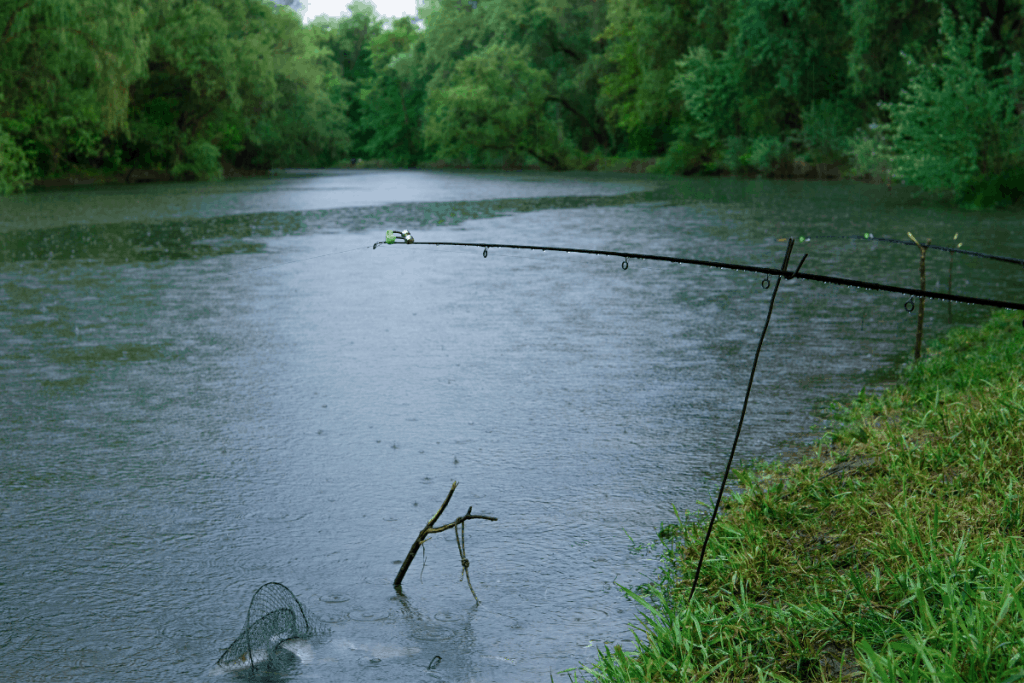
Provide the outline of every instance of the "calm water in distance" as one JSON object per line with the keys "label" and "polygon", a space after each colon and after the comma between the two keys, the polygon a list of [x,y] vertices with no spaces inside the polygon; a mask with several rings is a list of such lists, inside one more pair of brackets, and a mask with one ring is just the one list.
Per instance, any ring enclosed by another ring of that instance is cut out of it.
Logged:
{"label": "calm water in distance", "polygon": [[[628,643],[635,610],[616,585],[636,586],[657,574],[656,555],[636,550],[655,539],[659,525],[711,498],[728,453],[769,295],[756,275],[679,265],[551,253],[396,245],[371,249],[387,229],[410,229],[418,240],[518,243],[640,252],[778,266],[787,236],[807,236],[805,271],[917,286],[917,249],[831,237],[864,234],[929,237],[940,243],[1024,258],[1021,212],[970,213],[936,207],[897,189],[855,183],[656,178],[640,175],[405,172],[293,173],[239,181],[60,190],[0,199],[0,655],[5,679],[21,681],[231,681],[213,662],[241,630],[251,594],[263,582],[280,581],[331,628],[330,636],[304,644],[280,681],[541,681],[593,658],[606,643]],[[738,459],[769,459],[809,439],[828,401],[888,382],[911,352],[916,321],[901,297],[795,281],[783,284],[759,367]],[[399,562],[454,480],[461,482],[443,522],[468,509],[500,519],[467,524],[467,548],[478,606],[461,579],[453,535],[435,537],[407,575],[403,599],[390,586]],[[951,261],[954,292],[1024,301],[1024,269],[958,257]],[[929,287],[946,289],[951,260],[935,252],[929,259]],[[946,304],[928,303],[927,335],[934,338],[949,326]],[[955,323],[977,324],[987,313],[978,307],[953,306]]]}

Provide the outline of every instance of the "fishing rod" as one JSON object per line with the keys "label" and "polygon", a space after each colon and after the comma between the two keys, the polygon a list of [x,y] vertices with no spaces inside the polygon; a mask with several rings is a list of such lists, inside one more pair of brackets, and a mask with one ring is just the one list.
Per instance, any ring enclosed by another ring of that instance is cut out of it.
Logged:
{"label": "fishing rod", "polygon": [[[373,250],[382,244],[419,244],[425,246],[456,246],[482,248],[484,257],[488,257],[488,249],[495,248],[603,255],[623,258],[622,270],[628,269],[628,259],[647,260],[696,265],[763,274],[762,288],[771,288],[771,276],[777,276],[765,320],[756,349],[734,438],[702,546],[690,591],[688,601],[692,601],[698,583],[706,552],[725,490],[745,419],[759,358],[782,280],[804,279],[832,284],[849,286],[942,300],[976,304],[1024,311],[1024,304],[1013,302],[937,293],[851,279],[805,273],[800,271],[808,255],[804,254],[794,270],[789,271],[789,263],[796,240],[790,237],[780,269],[715,261],[613,251],[559,247],[451,242],[416,242],[408,230],[397,231],[387,230],[384,242],[373,243]],[[904,305],[913,311],[913,298]]]}
{"label": "fishing rod", "polygon": [[[699,259],[692,259],[659,255],[603,250],[545,246],[486,243],[446,242],[416,242],[408,230],[396,231],[388,230],[384,241],[375,243],[373,249],[380,245],[401,243],[425,246],[452,246],[482,248],[484,259],[488,256],[488,249],[508,249],[600,255],[623,258],[622,269],[628,269],[628,259],[666,262],[710,267],[765,275],[762,285],[766,290],[770,285],[769,277],[779,276],[788,280],[801,279],[835,285],[901,294],[914,297],[1024,311],[1024,303],[943,293],[855,279],[801,272],[801,268],[808,255],[803,256],[794,270]],[[913,300],[904,305],[908,311],[914,311]]]}
{"label": "fishing rod", "polygon": [[[876,237],[871,233],[864,233],[864,236],[854,235],[848,236],[838,235],[830,236],[826,235],[809,237],[802,236],[798,238],[799,243],[808,242],[813,239],[826,240],[855,240],[874,241],[921,247],[919,243],[914,241],[883,237]],[[1018,259],[957,248],[934,245],[930,245],[926,248],[946,252],[962,254],[970,256],[1020,265],[1024,266],[1024,259]],[[778,238],[778,242],[784,242],[788,238]]]}

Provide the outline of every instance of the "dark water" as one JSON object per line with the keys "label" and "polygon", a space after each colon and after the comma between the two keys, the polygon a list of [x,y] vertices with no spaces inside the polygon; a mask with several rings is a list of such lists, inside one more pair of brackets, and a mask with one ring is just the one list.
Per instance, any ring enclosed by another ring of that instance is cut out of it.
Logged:
{"label": "dark water", "polygon": [[[616,176],[385,172],[301,175],[233,182],[47,192],[0,200],[0,671],[14,681],[235,681],[213,664],[241,629],[250,596],[265,581],[281,581],[332,628],[331,636],[301,645],[282,679],[338,681],[541,681],[595,657],[597,646],[628,640],[633,608],[615,585],[636,585],[656,571],[655,557],[634,550],[653,540],[659,524],[709,498],[724,465],[769,296],[757,276],[691,267],[573,255],[451,248],[394,245],[371,250],[387,228],[409,228],[420,240],[530,243],[647,252],[776,266],[787,235],[811,236],[804,270],[916,286],[917,252],[905,247],[820,237],[864,233],[919,237],[1017,257],[1024,256],[1021,213],[972,214],[931,206],[897,190],[849,183],[658,179]],[[887,382],[912,348],[916,316],[905,314],[901,297],[794,281],[783,286],[762,357],[739,458],[771,458],[807,438],[827,401]],[[443,522],[468,509],[500,519],[467,524],[467,548],[479,607],[460,578],[458,551],[450,533],[428,542],[425,568],[416,560],[401,599],[390,586],[397,565],[454,480],[461,482]],[[1024,269],[958,258],[952,262],[955,292],[1024,301]],[[930,256],[929,286],[946,286],[949,258]],[[947,327],[946,305],[928,304],[928,337]],[[954,321],[975,324],[986,311],[954,305]]]}

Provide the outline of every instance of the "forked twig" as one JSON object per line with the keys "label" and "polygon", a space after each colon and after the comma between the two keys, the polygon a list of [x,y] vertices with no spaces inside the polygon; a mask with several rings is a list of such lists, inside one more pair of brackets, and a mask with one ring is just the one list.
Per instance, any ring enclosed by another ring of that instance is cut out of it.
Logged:
{"label": "forked twig", "polygon": [[[470,582],[468,570],[469,562],[465,553],[465,522],[472,519],[483,519],[491,521],[498,521],[496,517],[472,514],[472,507],[470,507],[465,515],[457,518],[452,522],[438,527],[433,526],[443,513],[451,499],[458,484],[457,480],[452,485],[444,501],[439,509],[431,518],[421,531],[412,545],[395,578],[393,584],[396,588],[400,587],[406,573],[417,553],[431,534],[440,533],[449,529],[455,528],[457,542],[459,549],[463,572],[474,598],[479,602]],[[463,527],[460,539],[459,526]]]}

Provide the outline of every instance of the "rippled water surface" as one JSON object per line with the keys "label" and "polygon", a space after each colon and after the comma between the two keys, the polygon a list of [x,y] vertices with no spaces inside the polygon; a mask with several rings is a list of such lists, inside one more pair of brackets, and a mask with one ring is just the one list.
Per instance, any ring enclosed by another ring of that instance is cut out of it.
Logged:
{"label": "rippled water surface", "polygon": [[[22,681],[234,681],[213,663],[240,631],[251,594],[263,582],[282,581],[332,632],[301,645],[282,679],[338,681],[541,681],[594,658],[599,645],[628,641],[634,610],[615,585],[637,585],[656,572],[655,557],[635,550],[653,540],[660,523],[710,497],[728,454],[768,296],[756,275],[679,265],[557,253],[439,247],[395,245],[371,249],[387,229],[410,229],[419,240],[565,245],[778,266],[787,235],[807,236],[805,271],[917,286],[917,251],[908,247],[825,237],[861,234],[916,236],[1024,258],[1021,213],[971,214],[935,207],[885,187],[840,183],[657,179],[641,176],[392,172],[300,174],[215,184],[176,184],[49,191],[0,200],[0,522],[0,649],[6,679]],[[915,319],[898,296],[793,281],[783,284],[761,361],[738,457],[768,459],[805,440],[827,401],[887,382],[912,348]],[[431,539],[397,595],[390,584],[412,541],[455,481],[461,482],[443,522],[468,509],[499,518],[467,524],[467,548],[478,606],[465,586],[452,533]],[[951,263],[954,292],[1024,301],[1024,269],[956,257]],[[929,257],[929,286],[946,288],[951,261],[945,253]],[[950,309],[929,303],[927,335],[946,329]],[[955,323],[975,323],[986,314],[976,307],[953,306]]]}

